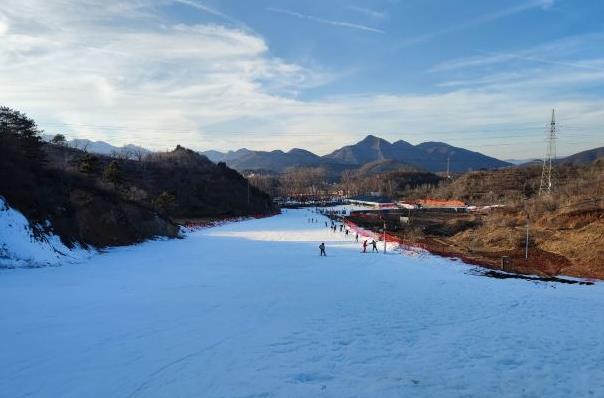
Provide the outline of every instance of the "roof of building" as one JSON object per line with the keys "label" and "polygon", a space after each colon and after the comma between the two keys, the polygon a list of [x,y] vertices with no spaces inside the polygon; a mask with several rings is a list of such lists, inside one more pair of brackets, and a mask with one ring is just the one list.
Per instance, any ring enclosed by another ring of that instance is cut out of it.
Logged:
{"label": "roof of building", "polygon": [[352,197],[347,200],[355,201],[371,203],[384,204],[389,204],[394,203],[392,199],[388,197],[384,196],[359,195],[359,196]]}
{"label": "roof of building", "polygon": [[457,200],[451,200],[431,199],[420,199],[422,200],[418,200],[418,203],[426,207],[465,207],[466,205],[463,201]]}

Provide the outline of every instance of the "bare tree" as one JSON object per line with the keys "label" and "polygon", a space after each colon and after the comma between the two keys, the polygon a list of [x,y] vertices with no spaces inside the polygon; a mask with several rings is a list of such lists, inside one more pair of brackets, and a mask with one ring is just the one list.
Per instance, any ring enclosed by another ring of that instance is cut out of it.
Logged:
{"label": "bare tree", "polygon": [[141,148],[137,148],[130,151],[132,158],[137,161],[142,162],[147,155],[147,151],[146,151]]}
{"label": "bare tree", "polygon": [[327,174],[324,168],[316,167],[311,167],[307,168],[291,168],[285,171],[281,176],[279,180],[283,189],[283,196],[305,198],[319,198],[325,196],[327,193]]}
{"label": "bare tree", "polygon": [[70,147],[80,150],[84,152],[88,152],[87,147],[88,149],[89,144],[88,142],[80,141],[76,141],[78,140],[74,141],[70,144]]}

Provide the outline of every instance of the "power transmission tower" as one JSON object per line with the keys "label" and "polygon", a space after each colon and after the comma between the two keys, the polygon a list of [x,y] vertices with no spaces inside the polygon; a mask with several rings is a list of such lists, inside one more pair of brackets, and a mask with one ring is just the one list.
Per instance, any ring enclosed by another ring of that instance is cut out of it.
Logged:
{"label": "power transmission tower", "polygon": [[552,173],[553,161],[555,161],[556,155],[556,142],[558,129],[557,128],[555,118],[555,111],[552,110],[546,154],[543,160],[543,164],[541,180],[540,184],[539,195],[545,194],[549,194],[552,192],[553,184]]}

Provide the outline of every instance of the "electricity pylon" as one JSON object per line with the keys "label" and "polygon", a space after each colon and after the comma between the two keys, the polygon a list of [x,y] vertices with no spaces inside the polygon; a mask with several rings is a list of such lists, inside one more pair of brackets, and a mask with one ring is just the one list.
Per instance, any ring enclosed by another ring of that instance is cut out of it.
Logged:
{"label": "electricity pylon", "polygon": [[540,186],[539,195],[548,194],[552,193],[553,184],[552,173],[553,163],[556,157],[556,150],[557,128],[555,118],[555,112],[553,109],[552,112],[546,154],[543,160],[543,165]]}

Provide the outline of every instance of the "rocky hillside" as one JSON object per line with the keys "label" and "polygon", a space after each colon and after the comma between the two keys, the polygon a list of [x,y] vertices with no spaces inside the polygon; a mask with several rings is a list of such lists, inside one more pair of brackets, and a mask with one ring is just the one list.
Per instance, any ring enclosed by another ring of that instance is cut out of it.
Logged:
{"label": "rocky hillside", "polygon": [[[584,166],[562,165],[555,168],[554,191],[549,195],[538,195],[541,170],[538,166],[467,174],[447,185],[443,185],[431,192],[431,196],[460,199],[473,204],[503,204],[504,206],[475,216],[477,222],[464,224],[465,228],[449,236],[439,236],[438,240],[445,245],[445,250],[475,258],[479,261],[492,260],[492,265],[497,265],[502,256],[510,256],[515,272],[551,275],[560,274],[604,278],[604,160],[602,158]],[[527,218],[529,225],[529,260],[524,260]]]}
{"label": "rocky hillside", "polygon": [[0,195],[4,197],[8,205],[25,215],[32,224],[39,225],[40,233],[55,232],[67,246],[78,242],[98,247],[129,244],[156,236],[176,237],[178,233],[177,222],[194,221],[200,219],[268,214],[276,211],[268,195],[248,185],[247,180],[224,164],[215,164],[199,154],[181,147],[170,152],[153,154],[139,161],[93,154],[58,143],[44,143],[34,122],[21,113],[5,108],[0,108]]}

